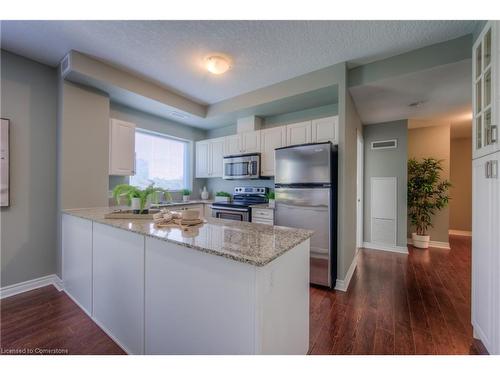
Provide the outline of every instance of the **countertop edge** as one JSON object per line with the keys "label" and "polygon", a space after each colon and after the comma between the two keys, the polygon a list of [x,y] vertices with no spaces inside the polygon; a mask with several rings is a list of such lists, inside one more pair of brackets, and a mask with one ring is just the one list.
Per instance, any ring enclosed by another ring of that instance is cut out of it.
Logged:
{"label": "countertop edge", "polygon": [[[86,207],[81,209],[76,209],[62,210],[60,214],[65,214],[82,219],[87,220],[112,227],[158,240],[166,242],[172,243],[202,252],[222,257],[241,263],[252,265],[258,267],[262,267],[270,263],[303,242],[311,238],[314,232],[309,230],[302,229],[303,231],[307,231],[309,233],[304,235],[305,237],[293,243],[264,261],[260,261],[245,257],[239,257],[233,254],[225,253],[199,246],[194,246],[181,241],[177,241],[173,239],[156,236],[129,228],[126,228],[116,225],[109,221],[105,221],[93,218],[89,218],[78,214],[78,211],[88,210]],[[285,228],[287,227],[275,226],[278,227]]]}

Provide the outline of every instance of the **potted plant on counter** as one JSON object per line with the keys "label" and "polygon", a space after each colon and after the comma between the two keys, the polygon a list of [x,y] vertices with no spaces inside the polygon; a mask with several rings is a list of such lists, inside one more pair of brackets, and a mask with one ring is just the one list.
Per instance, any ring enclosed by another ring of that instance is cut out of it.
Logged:
{"label": "potted plant on counter", "polygon": [[273,191],[268,191],[270,192],[266,193],[266,197],[268,200],[268,206],[271,208],[275,208],[275,192]]}
{"label": "potted plant on counter", "polygon": [[152,197],[157,197],[159,192],[164,193],[166,200],[171,200],[172,198],[170,192],[166,189],[155,187],[153,183],[143,189],[127,184],[118,184],[113,190],[113,197],[119,206],[122,198],[126,199],[126,204],[131,207],[133,213],[140,214],[147,214],[151,203]]}
{"label": "potted plant on counter", "polygon": [[441,181],[441,174],[442,170],[441,161],[431,158],[426,158],[421,161],[412,158],[408,162],[408,213],[411,223],[415,228],[417,232],[412,233],[412,242],[415,247],[425,249],[429,247],[430,237],[427,232],[432,226],[432,219],[435,214],[442,209],[447,206],[450,198],[448,194],[448,190],[451,186],[450,182],[446,180]]}
{"label": "potted plant on counter", "polygon": [[182,189],[181,192],[183,199],[184,202],[188,202],[190,198],[190,196],[192,192],[191,190],[187,189]]}
{"label": "potted plant on counter", "polygon": [[221,192],[216,192],[215,197],[215,202],[230,202],[231,196],[230,194],[226,192],[220,191]]}

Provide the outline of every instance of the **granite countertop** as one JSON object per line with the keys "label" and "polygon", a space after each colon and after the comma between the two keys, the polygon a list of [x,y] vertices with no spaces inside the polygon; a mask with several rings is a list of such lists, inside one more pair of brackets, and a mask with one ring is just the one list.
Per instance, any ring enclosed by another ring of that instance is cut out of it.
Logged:
{"label": "granite countertop", "polygon": [[63,213],[122,229],[191,248],[208,253],[257,266],[264,266],[281,255],[310,238],[314,232],[309,230],[268,225],[211,218],[206,218],[206,224],[190,228],[186,231],[176,228],[157,228],[152,220],[138,219],[105,219],[104,214],[114,211],[112,207],[99,208],[77,209],[64,210]]}

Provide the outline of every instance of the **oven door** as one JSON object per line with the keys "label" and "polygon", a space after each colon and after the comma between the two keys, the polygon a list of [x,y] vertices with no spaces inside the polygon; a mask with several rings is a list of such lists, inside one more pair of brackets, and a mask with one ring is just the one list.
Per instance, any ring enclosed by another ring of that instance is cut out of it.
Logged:
{"label": "oven door", "polygon": [[222,208],[212,206],[212,216],[216,218],[223,219],[233,220],[238,221],[246,221],[246,222],[250,221],[249,209],[230,208],[226,209],[220,209]]}
{"label": "oven door", "polygon": [[260,163],[258,154],[253,156],[227,157],[224,158],[224,168],[223,179],[259,179]]}

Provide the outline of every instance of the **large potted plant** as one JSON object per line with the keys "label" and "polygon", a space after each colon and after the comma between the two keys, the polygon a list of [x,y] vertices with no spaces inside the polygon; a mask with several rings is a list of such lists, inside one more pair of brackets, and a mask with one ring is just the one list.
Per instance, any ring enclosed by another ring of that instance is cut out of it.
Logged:
{"label": "large potted plant", "polygon": [[408,161],[408,214],[412,225],[416,230],[412,235],[412,242],[415,247],[425,249],[429,247],[430,237],[427,230],[433,226],[432,221],[433,216],[439,211],[446,207],[449,201],[448,191],[451,186],[450,182],[446,180],[441,180],[441,176],[442,168],[441,161],[433,158],[425,158],[420,161],[413,158]]}
{"label": "large potted plant", "polygon": [[144,214],[148,212],[152,197],[157,196],[157,193],[164,193],[167,200],[171,200],[172,198],[170,192],[166,189],[155,187],[153,183],[143,189],[127,184],[118,184],[113,190],[113,196],[117,203],[120,204],[121,200],[125,199],[127,205],[130,206],[133,212],[139,214]]}

